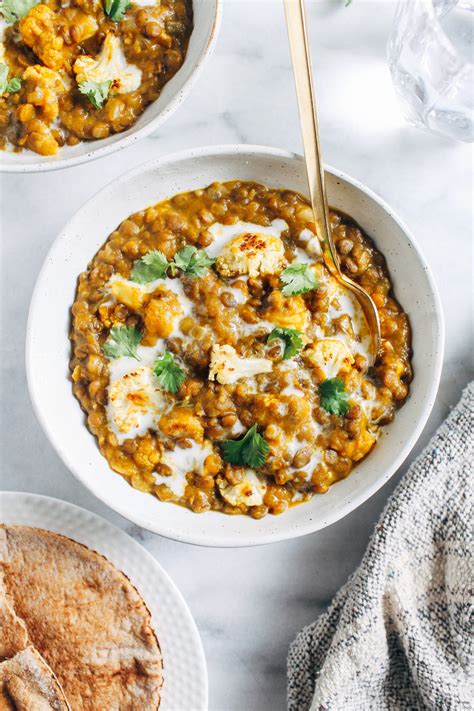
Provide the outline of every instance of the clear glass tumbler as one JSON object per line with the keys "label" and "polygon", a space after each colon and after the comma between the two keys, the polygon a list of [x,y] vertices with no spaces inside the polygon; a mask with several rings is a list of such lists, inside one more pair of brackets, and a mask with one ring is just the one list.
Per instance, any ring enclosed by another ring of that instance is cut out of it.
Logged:
{"label": "clear glass tumbler", "polygon": [[474,0],[400,0],[387,50],[390,70],[395,88],[400,98],[405,117],[412,124],[461,141],[470,142],[474,141]]}

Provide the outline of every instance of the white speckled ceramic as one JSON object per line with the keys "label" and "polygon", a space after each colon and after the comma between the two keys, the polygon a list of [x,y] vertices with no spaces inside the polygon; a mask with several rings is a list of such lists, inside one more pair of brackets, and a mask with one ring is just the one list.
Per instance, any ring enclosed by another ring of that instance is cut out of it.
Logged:
{"label": "white speckled ceramic", "polygon": [[84,141],[75,146],[65,146],[54,156],[41,156],[31,151],[25,150],[19,153],[0,151],[0,172],[33,172],[53,170],[70,167],[108,155],[114,151],[122,149],[159,128],[186,98],[198,77],[206,60],[213,51],[220,26],[222,10],[222,0],[193,0],[194,26],[185,60],[179,71],[164,87],[158,99],[147,107],[134,125],[126,131],[112,135],[107,138],[93,141]]}
{"label": "white speckled ceramic", "polygon": [[276,149],[252,146],[222,146],[189,150],[147,163],[116,180],[90,200],[72,219],[57,239],[47,257],[37,282],[31,305],[27,333],[26,365],[31,398],[37,415],[49,439],[66,465],[95,495],[131,521],[152,531],[178,540],[212,546],[233,546],[256,545],[300,536],[325,527],[346,515],[380,488],[403,462],[423,429],[434,402],[440,377],[444,343],[443,317],[438,296],[429,268],[410,234],[384,202],[361,184],[333,169],[327,169],[327,184],[330,204],[352,216],[375,242],[386,258],[396,293],[410,319],[413,331],[414,377],[409,398],[392,423],[385,428],[376,448],[346,479],[336,484],[323,496],[315,496],[310,502],[292,508],[281,516],[268,516],[259,521],[243,516],[228,516],[215,512],[198,514],[135,490],[119,475],[111,471],[86,427],[83,413],[72,394],[68,365],[70,355],[69,330],[69,310],[74,299],[76,279],[113,229],[128,215],[176,193],[203,187],[217,180],[245,179],[305,192],[305,170],[301,157]]}
{"label": "white speckled ceramic", "polygon": [[15,492],[0,492],[0,523],[32,526],[54,531],[76,540],[103,555],[128,577],[139,591],[152,615],[152,624],[158,638],[163,658],[163,674],[164,682],[161,698],[160,711],[179,711],[189,709],[196,711],[208,711],[208,689],[206,663],[198,631],[186,603],[173,582],[151,554],[129,536],[102,518],[75,505],[49,497]]}

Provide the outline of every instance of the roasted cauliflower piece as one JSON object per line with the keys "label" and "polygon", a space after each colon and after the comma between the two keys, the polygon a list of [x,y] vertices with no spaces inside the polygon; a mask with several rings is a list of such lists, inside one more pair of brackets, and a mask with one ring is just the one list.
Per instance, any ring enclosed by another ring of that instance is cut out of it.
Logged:
{"label": "roasted cauliflower piece", "polygon": [[[30,11],[22,18],[19,24],[20,34],[23,42],[30,47],[46,66],[54,70],[70,67],[70,61],[77,45],[95,34],[99,28],[94,17],[76,8],[66,8],[63,15],[58,15],[45,4],[41,3],[32,7]],[[70,39],[67,44],[64,38],[69,35]],[[73,33],[68,31],[73,28]]]}
{"label": "roasted cauliflower piece", "polygon": [[154,292],[153,296],[145,308],[144,319],[145,331],[143,343],[147,345],[151,345],[155,342],[157,338],[166,338],[170,336],[174,330],[176,322],[184,313],[183,308],[177,295],[164,287],[160,287]]}
{"label": "roasted cauliflower piece", "polygon": [[22,139],[24,144],[30,149],[42,155],[55,155],[60,147],[56,138],[55,131],[50,128],[50,124],[55,120],[59,113],[59,96],[66,90],[60,76],[56,71],[40,65],[34,65],[27,68],[23,74],[23,78],[26,94],[26,102],[18,106],[16,113],[17,118],[25,127],[25,133]]}
{"label": "roasted cauliflower piece", "polygon": [[31,48],[47,67],[56,70],[64,66],[65,62],[65,56],[63,52],[64,46],[64,40],[62,36],[57,33],[57,19],[56,14],[46,5],[41,3],[32,7],[28,14],[21,19],[19,26],[22,41]]}
{"label": "roasted cauliflower piece", "polygon": [[216,269],[222,276],[227,277],[247,274],[251,277],[255,277],[261,274],[278,274],[286,265],[283,242],[280,238],[272,235],[260,233],[245,233],[234,238],[230,243],[226,245],[222,253],[216,259]]}
{"label": "roasted cauliflower piece", "polygon": [[148,367],[138,367],[135,371],[127,373],[119,379],[113,381],[109,386],[107,412],[108,418],[119,441],[145,434],[148,428],[154,428],[157,416],[162,411],[166,404],[166,400],[161,391],[155,384],[152,370]]}
{"label": "roasted cauliflower piece", "polygon": [[114,94],[126,93],[134,91],[140,87],[142,74],[140,69],[136,65],[128,64],[124,53],[121,38],[109,33],[105,39],[99,55],[95,58],[88,56],[78,57],[73,66],[77,82],[92,81],[100,83],[108,81],[112,82],[109,93]]}
{"label": "roasted cauliflower piece", "polygon": [[182,407],[176,406],[170,412],[162,416],[159,422],[159,427],[163,433],[170,438],[177,439],[189,438],[194,440],[200,444],[203,440],[204,430],[200,420],[193,412],[192,407]]}
{"label": "roasted cauliflower piece", "polygon": [[266,491],[266,487],[255,472],[251,469],[245,469],[243,480],[234,485],[230,485],[226,480],[218,481],[219,489],[223,498],[230,504],[237,507],[242,505],[249,506],[260,506],[263,502],[263,497]]}
{"label": "roasted cauliflower piece", "polygon": [[58,72],[40,65],[34,65],[27,68],[22,76],[26,91],[26,101],[35,108],[35,117],[40,119],[48,124],[52,123],[59,114],[59,95],[65,91],[64,84]]}
{"label": "roasted cauliflower piece", "polygon": [[39,120],[35,119],[28,124],[24,138],[24,145],[31,150],[41,155],[54,155],[58,152],[59,144],[48,125]]}
{"label": "roasted cauliflower piece", "polygon": [[258,374],[271,372],[273,365],[271,360],[263,358],[251,358],[239,357],[234,348],[229,345],[214,345],[212,349],[209,373],[209,380],[216,380],[222,384],[232,384],[243,378],[251,377]]}
{"label": "roasted cauliflower piece", "polygon": [[349,372],[354,362],[354,358],[344,343],[336,339],[322,339],[309,348],[303,351],[303,357],[307,363],[314,367],[320,380],[334,378],[342,372]]}
{"label": "roasted cauliflower piece", "polygon": [[298,295],[287,298],[278,290],[273,290],[268,298],[268,307],[263,313],[263,318],[281,328],[288,328],[295,329],[304,334],[310,322],[310,315],[302,296]]}

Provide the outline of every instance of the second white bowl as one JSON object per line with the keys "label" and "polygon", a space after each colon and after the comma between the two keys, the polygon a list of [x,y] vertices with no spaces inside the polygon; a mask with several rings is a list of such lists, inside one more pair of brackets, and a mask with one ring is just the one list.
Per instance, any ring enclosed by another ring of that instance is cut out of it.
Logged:
{"label": "second white bowl", "polygon": [[222,9],[222,0],[193,0],[194,25],[184,63],[180,69],[164,87],[158,99],[148,106],[131,128],[124,132],[113,134],[107,138],[91,141],[82,141],[76,146],[65,146],[54,156],[41,156],[27,149],[17,153],[6,151],[0,151],[0,172],[16,172],[25,173],[54,170],[70,167],[106,156],[115,151],[126,147],[156,130],[167,120],[187,96],[198,77],[206,60],[214,49],[220,25]]}

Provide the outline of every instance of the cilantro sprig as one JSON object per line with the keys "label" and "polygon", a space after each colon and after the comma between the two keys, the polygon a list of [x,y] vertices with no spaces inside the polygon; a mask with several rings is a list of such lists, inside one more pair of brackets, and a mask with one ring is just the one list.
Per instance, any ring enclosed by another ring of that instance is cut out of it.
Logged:
{"label": "cilantro sprig", "polygon": [[131,7],[131,3],[127,0],[105,0],[104,4],[104,8],[106,13],[111,20],[115,21],[119,21],[123,19],[127,10]]}
{"label": "cilantro sprig", "polygon": [[0,96],[6,93],[14,93],[20,90],[22,82],[19,77],[14,77],[8,80],[9,69],[6,64],[0,62]]}
{"label": "cilantro sprig", "polygon": [[205,250],[200,250],[192,245],[187,245],[175,254],[171,267],[172,272],[179,269],[189,276],[195,278],[200,278],[204,276],[210,267],[214,264],[216,260],[208,256]]}
{"label": "cilantro sprig", "polygon": [[346,415],[350,407],[348,400],[349,396],[345,389],[345,384],[343,380],[336,377],[337,378],[327,379],[319,384],[320,405],[329,413],[342,416]]}
{"label": "cilantro sprig", "polygon": [[284,360],[289,359],[296,355],[303,346],[302,336],[301,332],[295,329],[285,328],[274,328],[269,335],[266,342],[270,342],[279,338],[284,344],[284,350],[282,358]]}
{"label": "cilantro sprig", "polygon": [[31,8],[37,4],[40,0],[0,0],[0,16],[1,14],[7,23],[13,23],[19,20],[29,12]]}
{"label": "cilantro sprig", "polygon": [[139,283],[148,283],[156,279],[165,278],[168,268],[173,276],[180,270],[184,273],[193,278],[200,278],[204,276],[208,270],[214,263],[215,259],[209,257],[205,250],[200,250],[192,245],[187,245],[175,254],[173,261],[169,262],[163,253],[158,250],[152,250],[135,262],[131,274],[131,279]]}
{"label": "cilantro sprig", "polygon": [[154,372],[157,377],[160,386],[165,390],[174,394],[178,391],[181,384],[185,378],[185,373],[177,364],[173,356],[169,351],[165,351],[162,357],[155,363]]}
{"label": "cilantro sprig", "polygon": [[101,109],[108,96],[112,82],[111,80],[101,82],[85,81],[78,83],[79,92],[87,96],[87,97],[96,109]]}
{"label": "cilantro sprig", "polygon": [[169,264],[164,254],[158,250],[152,250],[135,262],[131,274],[132,281],[142,284],[148,283],[160,278],[165,278]]}
{"label": "cilantro sprig", "polygon": [[282,290],[283,295],[288,296],[302,294],[318,287],[318,281],[314,273],[311,269],[308,264],[297,261],[295,261],[280,273],[280,279],[285,285]]}
{"label": "cilantro sprig", "polygon": [[258,433],[256,425],[253,425],[241,439],[237,440],[224,440],[220,445],[223,457],[226,462],[236,465],[245,465],[254,468],[262,467],[266,461],[266,457],[269,451],[269,446],[263,436]]}
{"label": "cilantro sprig", "polygon": [[106,355],[111,358],[118,358],[122,356],[128,356],[140,360],[137,352],[137,348],[141,341],[142,335],[136,326],[129,327],[125,326],[114,326],[111,329],[103,348]]}

